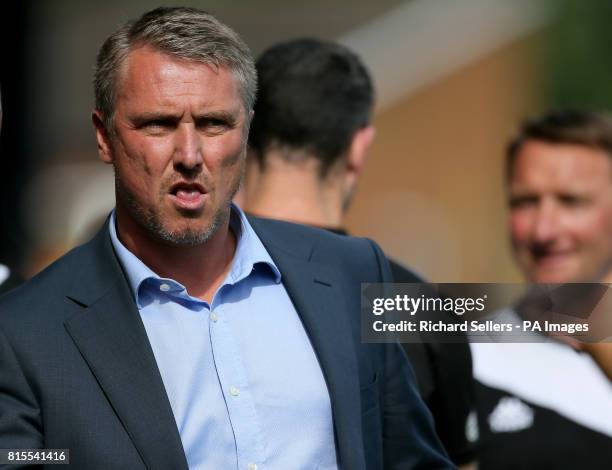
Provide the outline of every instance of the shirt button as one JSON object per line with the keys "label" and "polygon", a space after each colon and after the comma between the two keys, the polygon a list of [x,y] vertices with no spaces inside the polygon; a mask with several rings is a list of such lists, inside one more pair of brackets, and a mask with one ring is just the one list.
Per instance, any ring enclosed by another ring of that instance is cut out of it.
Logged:
{"label": "shirt button", "polygon": [[233,386],[232,385],[229,389],[231,395],[235,397],[239,395],[240,393],[239,389],[237,387]]}
{"label": "shirt button", "polygon": [[213,311],[210,315],[210,319],[214,322],[217,322],[218,318],[218,315],[214,312]]}
{"label": "shirt button", "polygon": [[168,292],[170,289],[170,285],[166,283],[162,283],[159,287],[159,289],[163,292]]}
{"label": "shirt button", "polygon": [[248,470],[257,470],[258,466],[254,463],[249,463],[247,467]]}

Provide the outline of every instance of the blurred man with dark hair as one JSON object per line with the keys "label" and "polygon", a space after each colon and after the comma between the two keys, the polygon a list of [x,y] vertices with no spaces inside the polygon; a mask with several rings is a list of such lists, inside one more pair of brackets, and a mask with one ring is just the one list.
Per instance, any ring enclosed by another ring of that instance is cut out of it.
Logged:
{"label": "blurred man with dark hair", "polygon": [[96,106],[92,116],[100,159],[114,168],[116,207],[92,241],[68,253],[23,286],[5,296],[0,303],[0,449],[52,448],[69,450],[70,467],[78,469],[239,470],[452,468],[435,434],[426,409],[418,395],[410,367],[398,344],[362,344],[359,336],[360,282],[384,282],[391,278],[385,258],[376,244],[284,222],[249,219],[231,201],[242,178],[257,80],[253,61],[247,46],[231,28],[198,8],[156,8],[110,34],[99,50],[94,79]]}
{"label": "blurred man with dark hair", "polygon": [[[344,47],[311,39],[303,39],[273,47],[264,53],[257,62],[259,85],[256,116],[252,123],[249,144],[252,157],[249,161],[249,179],[246,187],[250,210],[265,215],[272,214],[280,218],[329,227],[340,227],[344,212],[348,206],[375,132],[370,123],[374,99],[374,92],[368,72],[357,58]],[[254,185],[253,176],[260,178]],[[282,192],[283,198],[276,197]]]}
{"label": "blurred man with dark hair", "polygon": [[[0,263],[0,295],[10,290],[19,285],[22,281],[19,276],[16,275],[15,272],[5,265]],[[1,91],[0,94],[0,132],[2,128],[2,121],[3,115],[2,108]]]}
{"label": "blurred man with dark hair", "polygon": [[[249,137],[249,152],[245,194],[246,210],[255,215],[292,221],[324,228],[343,235],[343,219],[362,172],[369,149],[375,135],[371,120],[374,103],[374,90],[369,73],[358,57],[344,46],[315,39],[298,39],[276,45],[264,52],[256,62],[259,81],[259,91]],[[471,358],[468,344],[404,344],[414,368],[421,393],[433,414],[437,431],[451,458],[457,464],[468,464],[475,459],[476,424],[473,409]],[[423,282],[418,276],[395,262],[390,262],[395,282]]]}
{"label": "blurred man with dark hair", "polygon": [[[509,228],[515,260],[526,280],[535,283],[612,283],[612,120],[608,115],[579,111],[552,112],[526,122],[507,148],[507,186],[509,209]],[[519,344],[472,344],[483,445],[480,462],[482,470],[527,469],[609,469],[612,465],[612,389],[609,382],[611,345],[607,343],[573,344],[578,353],[566,344],[541,337],[542,342]],[[520,320],[521,305],[507,312]]]}

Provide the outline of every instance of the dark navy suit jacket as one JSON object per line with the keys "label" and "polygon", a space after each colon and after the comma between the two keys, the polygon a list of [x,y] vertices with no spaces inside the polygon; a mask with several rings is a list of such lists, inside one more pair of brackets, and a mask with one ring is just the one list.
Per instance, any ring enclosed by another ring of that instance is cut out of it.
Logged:
{"label": "dark navy suit jacket", "polygon": [[[127,281],[115,255],[106,225],[91,242],[68,253],[26,284],[0,299],[0,448],[69,448],[71,467],[85,470],[137,469],[185,470],[187,464],[176,423],[142,322]],[[433,430],[432,419],[417,393],[412,372],[398,344],[362,344],[360,338],[360,282],[378,282],[390,280],[389,267],[380,249],[370,240],[342,237],[323,231],[282,222],[254,219],[250,221],[283,275],[283,281],[310,338],[325,377],[331,401],[338,461],[343,470],[380,469],[452,469]]]}

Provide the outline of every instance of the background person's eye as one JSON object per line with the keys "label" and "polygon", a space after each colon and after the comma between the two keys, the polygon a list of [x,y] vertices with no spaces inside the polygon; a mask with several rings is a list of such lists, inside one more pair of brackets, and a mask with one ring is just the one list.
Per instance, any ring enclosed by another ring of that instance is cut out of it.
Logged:
{"label": "background person's eye", "polygon": [[510,208],[523,208],[536,205],[539,200],[537,196],[523,195],[525,196],[514,196],[510,198],[509,203]]}
{"label": "background person's eye", "polygon": [[558,196],[559,201],[565,206],[570,207],[578,207],[590,204],[590,198],[583,196],[571,194],[563,194]]}

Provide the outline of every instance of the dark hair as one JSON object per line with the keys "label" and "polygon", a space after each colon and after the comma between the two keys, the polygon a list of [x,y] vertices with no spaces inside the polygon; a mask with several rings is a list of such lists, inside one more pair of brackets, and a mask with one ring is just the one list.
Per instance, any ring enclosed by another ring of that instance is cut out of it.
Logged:
{"label": "dark hair", "polygon": [[612,117],[605,113],[576,110],[552,111],[542,116],[525,121],[521,127],[518,134],[508,143],[506,155],[506,174],[508,178],[512,175],[514,162],[524,143],[529,140],[536,140],[556,144],[575,144],[605,150],[612,158]]}
{"label": "dark hair", "polygon": [[[320,176],[325,176],[330,167],[345,153],[355,132],[369,124],[374,100],[373,85],[368,72],[359,58],[347,48],[338,44],[310,38],[303,38],[278,44],[265,51],[256,62],[259,86],[249,137],[249,145],[256,153],[260,166],[265,167],[265,153],[272,148],[283,150],[300,150],[321,161]],[[281,152],[287,158],[291,157],[288,152]]]}
{"label": "dark hair", "polygon": [[232,70],[240,85],[242,98],[246,109],[250,111],[254,103],[257,85],[256,74],[252,57],[248,48],[237,33],[211,15],[199,9],[182,7],[167,8],[163,7],[145,13],[138,19],[125,24],[106,39],[98,52],[94,76],[94,85],[96,108],[102,112],[106,128],[111,132],[119,72],[131,50],[140,45],[149,45],[171,56],[215,66],[227,66]]}

